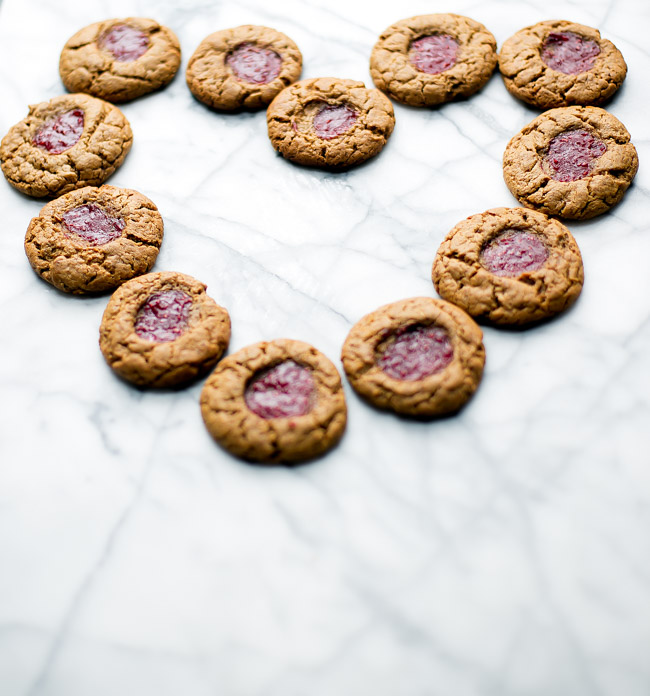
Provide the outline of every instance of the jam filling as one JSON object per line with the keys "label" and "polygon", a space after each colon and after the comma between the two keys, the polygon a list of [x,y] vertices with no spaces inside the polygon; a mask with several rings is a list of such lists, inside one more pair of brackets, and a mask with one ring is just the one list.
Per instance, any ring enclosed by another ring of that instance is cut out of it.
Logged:
{"label": "jam filling", "polygon": [[67,211],[63,216],[63,223],[66,229],[75,234],[91,245],[95,246],[105,244],[120,236],[126,224],[121,218],[109,216],[104,210],[95,204],[86,204]]}
{"label": "jam filling", "polygon": [[266,84],[276,79],[282,68],[282,59],[274,50],[258,46],[252,43],[243,43],[227,56],[226,62],[237,78],[242,81],[255,84]]}
{"label": "jam filling", "polygon": [[441,371],[453,360],[453,350],[450,338],[446,330],[440,327],[429,325],[413,325],[396,331],[393,339],[381,354],[377,362],[380,368],[391,377],[399,380],[412,381],[418,380]]}
{"label": "jam filling", "polygon": [[98,38],[97,43],[100,49],[110,52],[117,61],[122,62],[130,62],[134,61],[143,55],[147,50],[149,46],[149,36],[138,29],[127,25],[119,24],[112,27],[105,32]]}
{"label": "jam filling", "polygon": [[566,74],[577,74],[585,72],[591,69],[601,51],[597,42],[585,38],[572,32],[550,33],[544,42],[541,54],[543,62],[553,70]]}
{"label": "jam filling", "polygon": [[429,74],[438,74],[447,70],[456,63],[459,44],[454,38],[446,34],[434,34],[419,38],[412,42],[409,51],[409,62],[419,70]]}
{"label": "jam filling", "polygon": [[146,340],[157,342],[167,342],[175,340],[187,329],[192,300],[188,294],[179,290],[167,290],[162,292],[151,295],[142,306],[137,315],[135,323],[135,331],[138,336]]}
{"label": "jam filling", "polygon": [[347,132],[354,124],[358,117],[357,112],[344,104],[339,105],[324,105],[315,115],[313,121],[313,127],[317,135],[323,139],[332,139]]}
{"label": "jam filling", "polygon": [[564,132],[552,139],[550,143],[545,161],[551,171],[552,178],[558,181],[567,182],[578,180],[588,175],[591,171],[594,161],[605,153],[607,147],[605,143],[583,128]]}
{"label": "jam filling", "polygon": [[261,372],[250,381],[245,392],[245,401],[248,408],[257,415],[265,419],[302,416],[308,413],[313,407],[315,395],[315,387],[313,378],[310,370],[289,359],[275,366]]}
{"label": "jam filling", "polygon": [[480,260],[483,266],[492,273],[499,276],[517,277],[526,272],[534,271],[544,265],[549,255],[546,246],[538,236],[521,230],[506,230],[483,248],[480,255]]}
{"label": "jam filling", "polygon": [[79,141],[84,129],[84,114],[83,110],[76,108],[65,112],[47,122],[37,131],[32,140],[34,145],[52,154],[59,154],[71,148]]}

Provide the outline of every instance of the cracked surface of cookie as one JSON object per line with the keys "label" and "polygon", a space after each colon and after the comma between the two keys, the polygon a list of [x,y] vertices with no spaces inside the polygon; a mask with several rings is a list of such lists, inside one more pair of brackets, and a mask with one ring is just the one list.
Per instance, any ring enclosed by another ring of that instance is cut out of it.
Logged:
{"label": "cracked surface of cookie", "polygon": [[547,214],[570,219],[587,219],[603,213],[620,201],[633,179],[638,168],[638,159],[635,147],[630,141],[630,135],[621,122],[608,112],[598,107],[571,106],[553,109],[543,113],[522,129],[508,144],[503,157],[504,179],[511,192],[523,204]]}
{"label": "cracked surface of cookie", "polygon": [[143,387],[173,387],[189,382],[213,367],[227,348],[230,337],[230,321],[228,312],[206,294],[206,286],[191,276],[173,272],[159,272],[141,276],[126,282],[111,296],[101,322],[99,343],[101,351],[108,365],[123,379]]}
{"label": "cracked surface of cookie", "polygon": [[382,33],[371,54],[370,63],[370,73],[376,86],[395,100],[413,106],[435,106],[457,98],[467,97],[475,93],[487,83],[497,63],[495,38],[483,25],[470,18],[453,14],[430,14],[404,19],[390,26]]}
{"label": "cracked surface of cookie", "polygon": [[568,229],[558,221],[538,212],[523,208],[496,208],[470,217],[457,224],[450,232],[439,248],[432,268],[432,279],[436,289],[442,298],[459,306],[472,316],[505,325],[525,324],[547,318],[565,310],[574,303],[582,290],[584,275],[582,260],[578,246]]}
{"label": "cracked surface of cookie", "polygon": [[9,183],[23,193],[35,197],[54,197],[85,186],[98,186],[105,182],[122,163],[131,147],[133,138],[130,124],[120,110],[108,102],[83,94],[71,94],[54,98],[49,101],[30,106],[28,116],[11,128],[0,143],[0,160],[3,172]]}
{"label": "cracked surface of cookie", "polygon": [[114,103],[125,102],[164,87],[172,80],[180,65],[181,55],[180,45],[177,37],[171,30],[152,19],[135,17],[123,19],[111,19],[89,25],[74,34],[66,43],[60,56],[59,72],[64,85],[70,92],[83,92]]}
{"label": "cracked surface of cookie", "polygon": [[265,462],[296,462],[311,459],[324,453],[338,442],[346,426],[347,412],[341,380],[337,369],[325,355],[307,343],[288,339],[278,339],[249,346],[222,360],[207,381],[201,395],[201,410],[206,427],[215,440],[234,455],[249,460]]}
{"label": "cracked surface of cookie", "polygon": [[284,90],[274,99],[267,111],[268,134],[273,146],[283,157],[299,164],[330,169],[344,169],[361,163],[378,154],[384,146],[393,130],[395,121],[392,103],[377,89],[366,89],[363,82],[334,78],[316,78],[298,82]]}
{"label": "cracked surface of cookie", "polygon": [[481,329],[463,310],[446,301],[423,297],[416,297],[386,305],[365,316],[353,326],[346,339],[342,351],[342,360],[347,377],[354,389],[375,406],[414,416],[438,416],[454,412],[463,406],[476,390],[481,379],[485,360]]}
{"label": "cracked surface of cookie", "polygon": [[511,94],[529,104],[543,109],[572,105],[600,105],[610,99],[620,87],[626,77],[627,67],[622,55],[613,43],[601,37],[597,29],[563,20],[549,20],[524,28],[505,41],[499,53],[499,69],[506,87]]}
{"label": "cracked surface of cookie", "polygon": [[241,109],[260,109],[266,107],[279,92],[299,78],[302,68],[302,55],[296,44],[285,34],[264,26],[246,25],[216,32],[206,37],[199,45],[190,60],[186,72],[186,78],[189,89],[197,99],[215,109],[226,111]]}
{"label": "cracked surface of cookie", "polygon": [[78,294],[100,292],[115,288],[131,278],[148,272],[155,262],[163,237],[163,221],[154,203],[136,191],[106,185],[101,187],[85,187],[61,196],[45,205],[37,217],[32,219],[25,235],[25,251],[30,264],[39,276],[62,291]]}

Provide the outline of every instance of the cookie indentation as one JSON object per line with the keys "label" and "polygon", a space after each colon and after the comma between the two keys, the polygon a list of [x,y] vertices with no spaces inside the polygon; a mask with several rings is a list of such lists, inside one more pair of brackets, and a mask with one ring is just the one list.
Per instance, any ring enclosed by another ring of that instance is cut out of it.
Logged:
{"label": "cookie indentation", "polygon": [[520,230],[506,230],[487,244],[482,250],[480,256],[480,262],[488,270],[495,275],[515,278],[526,272],[530,272],[539,269],[547,261],[549,254],[547,247],[537,235]]}
{"label": "cookie indentation", "polygon": [[338,105],[323,105],[313,118],[313,127],[317,135],[323,139],[331,139],[339,136],[349,131],[357,120],[358,116],[356,112],[348,106],[344,104]]}
{"label": "cookie indentation", "polygon": [[149,47],[149,39],[148,35],[136,28],[125,24],[116,24],[98,37],[97,44],[100,49],[110,52],[117,61],[122,62],[131,62],[136,60],[144,54]]}
{"label": "cookie indentation", "polygon": [[45,123],[36,133],[33,138],[32,143],[36,146],[52,154],[60,154],[71,148],[79,141],[84,129],[84,114],[83,110],[77,108],[65,112],[53,119]]}
{"label": "cookie indentation", "polygon": [[451,35],[441,33],[423,36],[411,42],[409,53],[409,62],[422,72],[430,74],[439,74],[449,69],[456,63],[459,44]]}
{"label": "cookie indentation", "polygon": [[67,211],[63,216],[64,227],[69,231],[80,237],[89,244],[95,246],[105,244],[120,236],[126,225],[123,219],[110,216],[101,208],[94,204],[86,204]]}
{"label": "cookie indentation", "polygon": [[262,47],[250,42],[241,44],[227,56],[226,62],[237,78],[244,82],[255,84],[268,84],[279,76],[282,66],[282,59],[279,54],[270,49]]}
{"label": "cookie indentation", "polygon": [[604,154],[607,149],[606,144],[587,130],[581,129],[576,129],[562,133],[551,140],[545,162],[551,171],[552,178],[558,181],[565,182],[575,181],[588,175],[592,169],[594,161]]}
{"label": "cookie indentation", "polygon": [[291,360],[287,360],[256,375],[246,388],[245,401],[248,408],[257,415],[264,419],[303,416],[310,412],[313,407],[315,388],[314,381],[310,370]]}
{"label": "cookie indentation", "polygon": [[544,41],[541,56],[544,63],[553,70],[569,75],[574,75],[589,71],[593,68],[596,58],[600,54],[601,50],[597,42],[583,37],[573,32],[564,31],[550,33]]}
{"label": "cookie indentation", "polygon": [[191,297],[185,292],[178,290],[167,290],[153,295],[148,298],[139,311],[135,323],[135,331],[138,336],[146,340],[157,342],[167,342],[175,340],[187,330],[190,309],[192,305]]}
{"label": "cookie indentation", "polygon": [[454,353],[448,332],[443,328],[431,325],[416,325],[398,329],[376,362],[384,372],[393,378],[408,381],[414,381],[442,371],[452,361]]}

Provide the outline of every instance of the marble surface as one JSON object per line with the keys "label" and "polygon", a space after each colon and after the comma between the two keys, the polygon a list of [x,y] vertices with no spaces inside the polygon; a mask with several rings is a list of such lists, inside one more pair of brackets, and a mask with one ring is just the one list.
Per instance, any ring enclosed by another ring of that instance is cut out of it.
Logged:
{"label": "marble surface", "polygon": [[[483,385],[461,415],[434,422],[414,422],[370,409],[347,387],[349,428],[339,447],[317,462],[294,469],[253,467],[228,456],[207,436],[198,409],[200,383],[179,392],[141,392],[113,378],[97,347],[98,326],[107,298],[68,298],[35,277],[22,251],[25,228],[43,203],[21,196],[0,180],[0,332],[0,693],[4,696],[230,696],[472,696],[647,696],[650,692],[650,282],[648,89],[650,11],[646,0],[419,1],[357,0],[126,1],[5,0],[0,7],[1,133],[25,116],[27,105],[61,94],[57,57],[66,39],[85,24],[112,16],[149,15],[175,29],[182,43],[184,69],[194,48],[210,31],[246,23],[268,24],[290,35],[304,52],[304,77],[331,75],[369,81],[368,56],[378,34],[397,18],[437,11],[455,11],[482,21],[501,42],[524,25],[559,16],[597,27],[621,49],[629,65],[629,79],[608,108],[629,128],[639,152],[642,169],[621,205],[609,214],[584,224],[570,224],[583,253],[587,280],[578,305],[554,322],[523,332],[485,328],[487,366]],[[276,156],[267,139],[264,114],[217,115],[192,99],[181,72],[167,90],[123,106],[135,134],[133,151],[109,183],[139,189],[157,203],[165,221],[165,240],[155,269],[184,271],[208,283],[210,295],[229,309],[233,322],[231,352],[258,340],[283,336],[310,341],[336,362],[347,331],[362,315],[391,300],[434,293],[429,277],[433,255],[446,233],[458,220],[491,207],[516,205],[500,177],[505,143],[537,113],[509,97],[497,74],[475,98],[431,111],[395,106],[397,127],[385,151],[367,166],[335,175],[295,167]]]}

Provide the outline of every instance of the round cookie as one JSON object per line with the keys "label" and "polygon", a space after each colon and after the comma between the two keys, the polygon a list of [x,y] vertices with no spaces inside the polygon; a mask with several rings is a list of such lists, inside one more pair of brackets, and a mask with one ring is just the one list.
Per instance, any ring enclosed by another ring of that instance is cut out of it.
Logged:
{"label": "round cookie", "polygon": [[64,85],[70,92],[83,92],[114,103],[129,101],[167,85],[173,78],[179,68],[181,56],[180,46],[177,36],[169,29],[159,24],[153,19],[131,17],[124,19],[111,19],[89,25],[74,34],[66,43],[60,56],[59,72]]}
{"label": "round cookie", "polygon": [[495,38],[483,25],[470,18],[453,14],[432,14],[413,17],[396,22],[384,31],[372,51],[370,61],[370,73],[376,86],[397,101],[414,106],[435,106],[457,98],[467,97],[475,93],[487,83],[497,63]]}
{"label": "round cookie", "polygon": [[120,377],[141,387],[172,387],[191,381],[214,366],[226,349],[230,338],[230,321],[228,312],[205,294],[206,286],[190,276],[173,272],[160,272],[140,276],[124,283],[110,298],[101,322],[99,345],[107,363]]}
{"label": "round cookie", "polygon": [[353,326],[346,339],[342,351],[342,361],[348,379],[355,390],[374,405],[408,415],[423,416],[437,416],[455,412],[464,405],[477,388],[482,375],[485,359],[481,328],[462,310],[449,302],[423,297],[416,297],[386,305],[365,316]]}
{"label": "round cookie", "polygon": [[100,292],[115,288],[127,280],[149,271],[155,262],[163,237],[163,221],[154,203],[136,191],[106,185],[99,188],[87,187],[70,192],[46,204],[37,216],[31,220],[25,239],[25,251],[31,265],[39,276],[62,291],[78,294]]}
{"label": "round cookie", "polygon": [[215,440],[234,455],[250,460],[266,462],[297,462],[317,457],[333,447],[339,440],[345,428],[347,416],[346,404],[339,373],[329,359],[307,343],[286,339],[256,343],[222,360],[207,381],[201,395],[201,410],[206,427]]}
{"label": "round cookie", "polygon": [[285,34],[264,26],[246,25],[216,32],[206,37],[199,45],[190,60],[186,72],[186,78],[189,89],[197,99],[215,109],[229,111],[240,109],[260,109],[268,105],[279,92],[299,78],[302,68],[302,55],[296,44]]}
{"label": "round cookie", "polygon": [[582,289],[584,277],[582,260],[578,246],[568,229],[560,222],[541,213],[522,208],[496,208],[470,217],[457,224],[450,232],[439,248],[432,268],[432,278],[436,289],[442,298],[457,305],[474,317],[488,320],[501,325],[524,324],[545,319],[566,309],[574,303]]}
{"label": "round cookie", "polygon": [[595,107],[572,106],[549,110],[536,118],[511,139],[506,148],[503,160],[505,182],[512,193],[522,204],[548,214],[570,219],[587,219],[605,212],[620,201],[638,170],[638,157],[628,132],[620,121],[605,110]]}
{"label": "round cookie", "polygon": [[511,94],[529,104],[543,109],[572,105],[599,105],[611,98],[626,78],[627,67],[622,55],[612,42],[602,39],[597,29],[563,20],[552,20],[540,22],[521,30],[505,41],[499,54],[499,69],[506,87]]}
{"label": "round cookie", "polygon": [[105,182],[122,163],[131,147],[133,138],[130,124],[119,109],[105,101],[83,94],[71,94],[54,98],[49,101],[30,106],[28,116],[11,128],[0,143],[0,161],[3,172],[9,183],[23,193],[35,197],[54,197],[88,185],[98,186]]}
{"label": "round cookie", "polygon": [[379,153],[386,143],[393,130],[395,121],[392,103],[378,90],[365,88],[363,82],[334,78],[316,78],[298,82],[282,91],[273,101],[267,111],[268,134],[274,148],[284,157],[299,164],[330,169],[344,169],[361,163]]}

